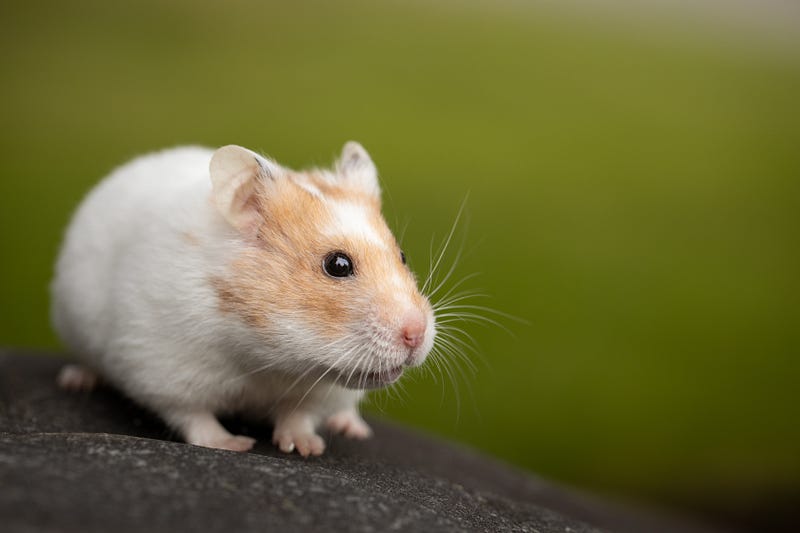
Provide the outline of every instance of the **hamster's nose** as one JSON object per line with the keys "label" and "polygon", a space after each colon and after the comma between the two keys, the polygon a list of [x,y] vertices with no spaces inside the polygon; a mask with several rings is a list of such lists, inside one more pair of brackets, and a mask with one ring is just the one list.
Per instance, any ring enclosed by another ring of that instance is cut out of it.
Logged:
{"label": "hamster's nose", "polygon": [[402,342],[409,347],[414,348],[421,344],[423,341],[426,327],[425,318],[419,312],[406,315],[402,323],[401,332]]}

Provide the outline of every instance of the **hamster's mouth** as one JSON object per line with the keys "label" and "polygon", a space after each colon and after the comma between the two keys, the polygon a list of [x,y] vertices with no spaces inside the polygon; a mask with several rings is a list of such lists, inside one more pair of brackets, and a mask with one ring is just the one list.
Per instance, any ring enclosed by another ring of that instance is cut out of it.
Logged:
{"label": "hamster's mouth", "polygon": [[397,381],[401,376],[404,370],[403,365],[378,372],[374,371],[367,372],[361,371],[353,372],[351,376],[350,373],[340,373],[337,380],[342,386],[352,389],[373,389],[387,386]]}

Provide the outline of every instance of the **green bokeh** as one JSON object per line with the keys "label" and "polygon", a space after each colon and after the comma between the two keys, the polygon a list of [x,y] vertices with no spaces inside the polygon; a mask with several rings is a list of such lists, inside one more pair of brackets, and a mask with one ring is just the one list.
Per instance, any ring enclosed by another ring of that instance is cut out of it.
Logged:
{"label": "green bokeh", "polygon": [[243,144],[295,167],[329,163],[348,138],[367,146],[382,173],[387,221],[400,232],[413,267],[425,277],[432,237],[440,243],[467,193],[468,228],[456,277],[480,271],[467,285],[492,296],[481,303],[525,319],[528,325],[501,318],[512,334],[495,327],[466,326],[482,347],[476,375],[454,381],[419,373],[394,393],[375,397],[372,409],[471,444],[546,476],[604,491],[693,505],[735,505],[800,490],[800,312],[800,105],[800,55],[757,53],[743,43],[715,44],[701,35],[625,30],[580,17],[510,5],[491,9],[453,2],[439,5],[359,2],[264,3],[179,2],[5,3],[0,21],[2,127],[0,147],[0,344],[18,346],[57,347],[47,319],[47,285],[62,230],[83,194],[112,167],[139,153],[178,144]]}

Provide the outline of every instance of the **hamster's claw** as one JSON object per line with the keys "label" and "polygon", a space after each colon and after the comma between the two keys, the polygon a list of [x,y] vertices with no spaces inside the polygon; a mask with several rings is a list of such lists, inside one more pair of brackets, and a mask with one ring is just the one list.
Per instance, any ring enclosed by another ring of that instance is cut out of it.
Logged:
{"label": "hamster's claw", "polygon": [[326,427],[333,432],[341,434],[349,438],[362,440],[368,438],[372,435],[372,431],[368,424],[363,419],[355,410],[349,409],[335,413],[326,420]]}

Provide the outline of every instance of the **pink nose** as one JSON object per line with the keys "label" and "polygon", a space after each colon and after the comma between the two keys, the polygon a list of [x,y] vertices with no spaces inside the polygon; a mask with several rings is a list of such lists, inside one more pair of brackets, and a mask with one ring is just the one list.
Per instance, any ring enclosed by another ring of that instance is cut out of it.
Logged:
{"label": "pink nose", "polygon": [[401,329],[402,342],[409,347],[414,348],[423,342],[426,326],[425,319],[421,315],[415,314],[406,316]]}

